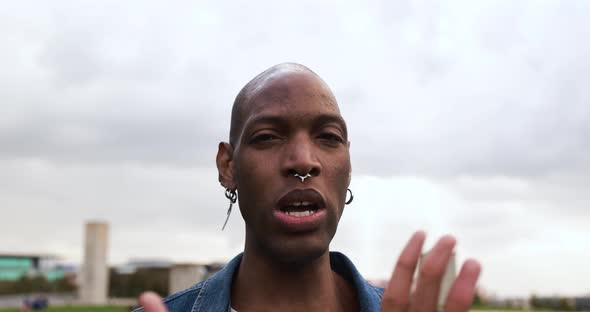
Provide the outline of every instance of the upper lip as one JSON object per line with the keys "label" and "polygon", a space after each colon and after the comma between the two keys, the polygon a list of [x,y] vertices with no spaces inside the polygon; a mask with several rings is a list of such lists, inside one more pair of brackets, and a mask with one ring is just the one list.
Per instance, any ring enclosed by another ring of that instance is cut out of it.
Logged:
{"label": "upper lip", "polygon": [[313,189],[296,189],[289,192],[280,198],[277,204],[278,208],[282,209],[297,203],[306,202],[310,203],[316,209],[325,208],[325,201],[322,195],[317,191]]}

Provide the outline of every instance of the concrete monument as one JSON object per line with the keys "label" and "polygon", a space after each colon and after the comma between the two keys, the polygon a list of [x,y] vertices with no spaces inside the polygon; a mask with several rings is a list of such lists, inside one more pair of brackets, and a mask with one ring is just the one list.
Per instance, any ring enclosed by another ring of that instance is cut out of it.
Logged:
{"label": "concrete monument", "polygon": [[86,224],[85,231],[84,260],[82,268],[79,292],[80,301],[85,304],[106,304],[108,297],[108,266],[107,262],[108,242],[108,224],[99,222],[90,222]]}

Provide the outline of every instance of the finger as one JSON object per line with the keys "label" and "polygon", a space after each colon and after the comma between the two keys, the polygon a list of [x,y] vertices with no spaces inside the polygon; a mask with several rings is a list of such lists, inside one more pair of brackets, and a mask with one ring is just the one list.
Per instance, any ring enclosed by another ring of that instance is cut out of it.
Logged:
{"label": "finger", "polygon": [[459,274],[451,287],[445,306],[445,312],[465,312],[470,309],[476,290],[476,284],[481,271],[481,265],[475,260],[470,259],[466,261],[463,265]]}
{"label": "finger", "polygon": [[441,281],[453,251],[456,241],[452,236],[447,235],[442,237],[428,254],[424,257],[420,266],[416,289],[412,301],[411,312],[429,312],[436,311],[438,307],[438,300]]}
{"label": "finger", "polygon": [[166,312],[168,311],[162,301],[161,297],[157,294],[153,292],[145,292],[140,295],[139,300],[139,304],[143,307],[145,312]]}
{"label": "finger", "polygon": [[409,306],[409,296],[412,283],[413,277],[426,235],[423,231],[415,232],[402,251],[397,261],[391,278],[384,292],[384,295],[382,301],[381,311],[394,312],[406,312]]}

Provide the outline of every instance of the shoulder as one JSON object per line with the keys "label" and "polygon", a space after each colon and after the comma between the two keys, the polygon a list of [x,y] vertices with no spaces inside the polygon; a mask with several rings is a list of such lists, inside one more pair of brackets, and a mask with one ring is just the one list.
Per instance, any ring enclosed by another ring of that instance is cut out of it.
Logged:
{"label": "shoulder", "polygon": [[361,306],[363,307],[363,311],[380,311],[382,301],[384,292],[384,288],[375,286],[370,284],[366,282],[367,287],[364,288],[365,294],[360,296]]}
{"label": "shoulder", "polygon": [[[166,305],[169,312],[184,311],[190,311],[192,308],[196,300],[199,296],[204,286],[208,280],[204,280],[187,289],[173,294],[163,299],[164,304]],[[144,311],[142,307],[133,310],[133,312],[142,312]]]}
{"label": "shoulder", "polygon": [[374,293],[374,294],[378,296],[380,300],[382,299],[384,291],[384,288],[375,286],[370,284],[369,285],[369,286]]}

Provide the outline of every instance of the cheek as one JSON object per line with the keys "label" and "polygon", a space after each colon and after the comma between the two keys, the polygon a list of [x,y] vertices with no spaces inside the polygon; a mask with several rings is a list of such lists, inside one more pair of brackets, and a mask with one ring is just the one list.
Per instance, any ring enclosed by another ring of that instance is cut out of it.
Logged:
{"label": "cheek", "polygon": [[268,185],[272,181],[273,171],[272,161],[271,163],[268,159],[259,159],[247,154],[237,160],[235,171],[235,181],[238,188],[244,195],[242,199],[249,201],[258,201],[263,200],[264,195],[266,192],[272,185]]}
{"label": "cheek", "polygon": [[341,211],[344,209],[344,204],[346,200],[347,190],[349,186],[350,182],[351,164],[349,158],[343,157],[337,161],[327,162],[324,166],[324,170],[326,181],[326,188],[331,194],[331,199],[336,208]]}
{"label": "cheek", "polygon": [[265,163],[259,159],[257,159],[255,154],[251,156],[251,153],[244,152],[236,159],[235,168],[234,168],[236,183],[240,184],[241,181],[242,186],[246,186],[261,173],[261,164]]}
{"label": "cheek", "polygon": [[339,186],[346,185],[347,188],[350,182],[351,168],[351,164],[349,158],[344,157],[338,161],[327,162],[325,166],[326,170],[326,174],[330,180]]}

